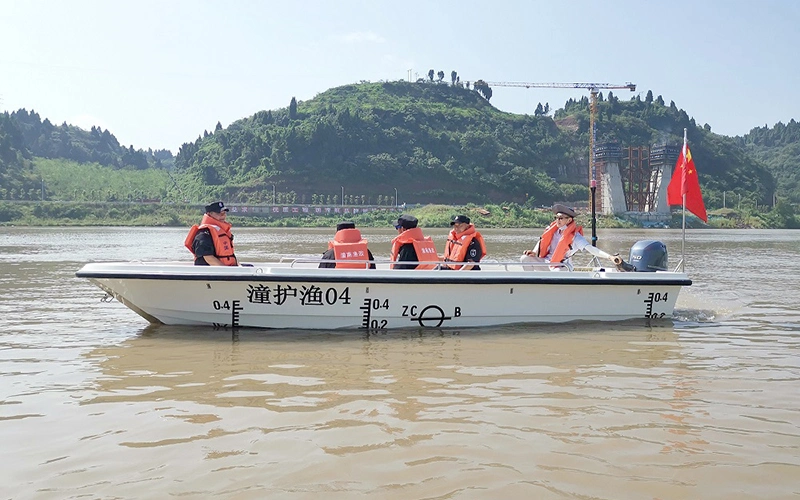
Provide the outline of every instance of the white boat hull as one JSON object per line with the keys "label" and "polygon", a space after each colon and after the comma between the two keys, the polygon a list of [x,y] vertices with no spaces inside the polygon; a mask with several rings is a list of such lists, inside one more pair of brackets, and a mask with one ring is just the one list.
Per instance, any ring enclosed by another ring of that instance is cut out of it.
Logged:
{"label": "white boat hull", "polygon": [[482,271],[355,270],[319,269],[286,263],[257,264],[252,267],[212,267],[187,265],[182,263],[90,263],[75,274],[88,279],[150,322],[172,325],[209,325],[231,327],[326,329],[463,328],[525,323],[558,323],[572,321],[619,321],[637,318],[671,318],[680,288],[692,284],[685,274],[668,272],[642,273],[595,270],[586,272],[523,271],[521,267],[508,264],[484,265]]}

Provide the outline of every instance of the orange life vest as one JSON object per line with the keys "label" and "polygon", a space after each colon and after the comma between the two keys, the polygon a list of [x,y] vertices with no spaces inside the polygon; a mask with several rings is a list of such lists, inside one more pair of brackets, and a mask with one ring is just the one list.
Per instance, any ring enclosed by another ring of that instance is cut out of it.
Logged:
{"label": "orange life vest", "polygon": [[421,262],[431,262],[431,264],[420,264],[415,268],[420,270],[429,269],[435,269],[439,262],[439,258],[433,242],[431,238],[423,236],[421,228],[412,228],[403,232],[392,240],[391,261],[396,262],[399,254],[400,248],[404,245],[409,243],[413,244],[417,256],[417,260]]}
{"label": "orange life vest", "polygon": [[[564,261],[568,250],[570,249],[576,232],[583,235],[582,226],[578,226],[574,221],[566,226],[557,245],[554,252],[550,258],[550,262],[555,262],[559,263]],[[538,255],[541,259],[546,257],[554,234],[558,229],[557,223],[554,220],[546,229],[539,243],[539,250]]]}
{"label": "orange life vest", "polygon": [[193,242],[196,235],[201,229],[207,229],[211,235],[214,248],[215,255],[224,265],[233,266],[237,266],[237,260],[234,253],[233,238],[231,231],[231,224],[214,219],[207,214],[204,214],[200,225],[194,225],[190,230],[184,242],[189,251],[194,253]]}
{"label": "orange life vest", "polygon": [[[451,230],[446,243],[444,258],[444,262],[457,262],[462,263],[466,261],[466,253],[473,239],[477,240],[481,248],[481,259],[487,255],[484,241],[481,234],[475,230],[474,224],[470,224],[468,228],[462,233],[456,233],[455,229]],[[451,264],[447,263],[446,266],[455,270],[463,268],[463,264]]]}
{"label": "orange life vest", "polygon": [[[337,230],[333,240],[329,241],[328,249],[334,249],[334,257],[337,262],[335,268],[353,268],[364,269],[369,267],[369,254],[367,244],[367,240],[363,239],[359,230],[354,228]],[[358,261],[356,262],[341,262],[343,261]]]}

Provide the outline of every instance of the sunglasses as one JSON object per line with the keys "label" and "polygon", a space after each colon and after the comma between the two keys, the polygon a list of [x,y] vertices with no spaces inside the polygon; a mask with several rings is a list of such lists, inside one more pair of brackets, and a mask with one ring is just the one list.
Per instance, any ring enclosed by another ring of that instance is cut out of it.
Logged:
{"label": "sunglasses", "polygon": [[566,220],[570,218],[571,217],[563,216],[557,216],[553,218],[559,220]]}
{"label": "sunglasses", "polygon": [[396,230],[401,229],[402,227],[402,225],[396,224],[394,226]]}

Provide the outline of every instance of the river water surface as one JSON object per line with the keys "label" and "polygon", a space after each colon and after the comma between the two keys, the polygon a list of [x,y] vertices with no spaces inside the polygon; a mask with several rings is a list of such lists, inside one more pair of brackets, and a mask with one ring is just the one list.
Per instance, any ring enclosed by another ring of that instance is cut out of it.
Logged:
{"label": "river water surface", "polygon": [[[800,489],[800,232],[693,230],[686,236],[687,271],[695,283],[681,292],[674,321],[511,327],[473,330],[333,331],[271,331],[152,326],[119,303],[102,303],[103,292],[73,274],[87,261],[186,259],[185,229],[78,228],[0,228],[0,498],[173,498],[478,499],[491,498],[672,499],[799,498]],[[289,229],[242,229],[234,232],[241,261],[259,261],[282,255],[320,255],[332,231]],[[672,268],[680,257],[681,233],[674,230],[606,230],[600,232],[599,247],[625,255],[637,239],[658,239],[668,244]],[[507,261],[531,246],[535,230],[483,230],[491,257]],[[365,230],[376,258],[387,258],[393,230]],[[446,230],[430,231],[441,249]]]}

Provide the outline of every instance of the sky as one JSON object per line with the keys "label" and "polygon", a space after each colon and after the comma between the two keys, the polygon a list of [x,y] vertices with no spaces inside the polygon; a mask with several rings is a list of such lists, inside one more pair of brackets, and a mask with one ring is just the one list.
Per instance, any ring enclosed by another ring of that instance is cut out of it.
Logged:
{"label": "sky", "polygon": [[[686,111],[700,125],[708,123],[716,134],[743,135],[755,127],[800,119],[800,3],[795,0],[673,0],[669,2],[529,0],[379,0],[193,1],[175,0],[0,0],[0,111],[33,110],[52,122],[107,129],[126,147],[177,150],[220,122],[224,126],[260,111],[287,107],[292,98],[308,100],[330,88],[362,81],[392,81],[426,77],[429,69],[444,71],[448,82],[454,69],[463,81],[637,84],[636,92],[614,91],[621,100],[649,90]],[[491,103],[504,112],[533,114],[538,102],[560,109],[569,98],[579,99],[589,93],[580,89],[494,87]]]}

